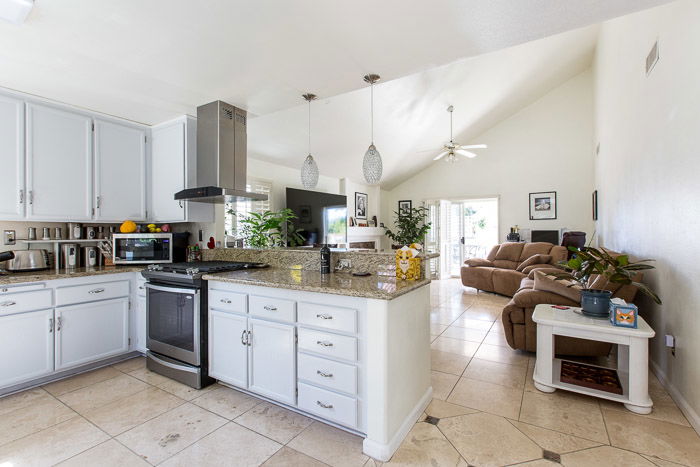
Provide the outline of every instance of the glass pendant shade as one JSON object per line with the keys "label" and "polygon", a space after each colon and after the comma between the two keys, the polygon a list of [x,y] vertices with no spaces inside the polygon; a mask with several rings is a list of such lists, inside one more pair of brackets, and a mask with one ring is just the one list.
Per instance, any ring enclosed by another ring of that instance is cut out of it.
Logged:
{"label": "glass pendant shade", "polygon": [[317,165],[312,155],[310,153],[306,158],[302,166],[301,173],[301,177],[302,185],[307,189],[312,189],[316,187],[318,182],[319,176],[319,170]]}
{"label": "glass pendant shade", "polygon": [[381,179],[383,168],[382,159],[374,144],[371,144],[364,155],[363,164],[363,171],[364,177],[368,184],[374,185],[378,183]]}

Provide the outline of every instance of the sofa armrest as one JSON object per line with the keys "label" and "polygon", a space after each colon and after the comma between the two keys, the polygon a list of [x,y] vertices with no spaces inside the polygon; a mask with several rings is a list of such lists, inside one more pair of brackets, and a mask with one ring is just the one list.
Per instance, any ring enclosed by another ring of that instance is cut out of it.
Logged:
{"label": "sofa armrest", "polygon": [[465,261],[465,265],[472,267],[494,267],[494,264],[490,261],[486,259],[478,258],[470,258]]}
{"label": "sofa armrest", "polygon": [[549,264],[538,264],[524,269],[522,272],[527,275],[529,279],[534,279],[535,271],[540,271],[546,274],[556,274],[566,272],[562,269]]}
{"label": "sofa armrest", "polygon": [[542,291],[531,289],[524,289],[517,292],[513,297],[511,303],[522,308],[533,308],[539,304],[547,304],[567,306],[571,306],[575,307],[581,304],[568,298],[551,292]]}

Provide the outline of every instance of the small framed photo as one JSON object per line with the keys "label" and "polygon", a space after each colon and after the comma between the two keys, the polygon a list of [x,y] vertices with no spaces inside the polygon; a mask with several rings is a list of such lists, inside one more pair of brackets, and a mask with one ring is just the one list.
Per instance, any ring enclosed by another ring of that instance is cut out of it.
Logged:
{"label": "small framed photo", "polygon": [[592,194],[592,217],[593,221],[598,220],[598,193],[596,189]]}
{"label": "small framed photo", "polygon": [[404,211],[406,211],[410,212],[412,208],[412,200],[399,200],[398,203],[398,211],[400,216]]}
{"label": "small framed photo", "polygon": [[368,195],[365,193],[355,192],[355,218],[359,220],[366,220],[367,218]]}
{"label": "small framed photo", "polygon": [[534,220],[557,219],[556,192],[552,191],[553,192],[545,192],[529,193],[529,216],[530,220]]}

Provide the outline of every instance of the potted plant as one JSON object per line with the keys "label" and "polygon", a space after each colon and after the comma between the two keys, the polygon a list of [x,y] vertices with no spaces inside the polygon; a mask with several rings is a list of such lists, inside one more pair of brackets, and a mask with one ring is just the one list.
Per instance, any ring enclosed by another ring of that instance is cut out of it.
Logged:
{"label": "potted plant", "polygon": [[417,208],[405,208],[394,212],[395,218],[396,233],[389,228],[385,228],[385,234],[392,240],[394,248],[399,248],[405,245],[409,245],[415,243],[422,244],[431,226],[431,222],[426,222],[427,214],[427,208],[423,207]]}
{"label": "potted plant", "polygon": [[[579,248],[569,246],[569,250],[576,254],[570,259],[559,264],[567,271],[553,275],[558,280],[568,280],[573,282],[570,286],[577,284],[581,286],[581,304],[583,314],[593,317],[608,318],[610,299],[613,293],[605,289],[608,283],[627,285],[633,285],[657,303],[661,304],[660,298],[644,284],[634,280],[639,271],[653,269],[655,267],[647,263],[654,260],[648,259],[632,262],[627,255],[612,256],[604,248],[584,247]],[[595,274],[602,276],[606,281],[601,289],[587,289],[590,277]]]}
{"label": "potted plant", "polygon": [[253,248],[261,248],[283,247],[288,245],[294,247],[304,243],[304,237],[300,234],[303,230],[294,228],[292,220],[298,218],[291,209],[285,209],[276,212],[270,211],[266,211],[262,213],[253,213],[240,215],[239,222],[240,226],[238,230],[242,236],[246,245]]}

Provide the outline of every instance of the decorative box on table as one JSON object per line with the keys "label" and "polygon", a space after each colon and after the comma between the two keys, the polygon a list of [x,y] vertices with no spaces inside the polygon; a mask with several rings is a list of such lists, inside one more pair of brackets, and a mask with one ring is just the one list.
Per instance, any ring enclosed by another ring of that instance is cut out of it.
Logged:
{"label": "decorative box on table", "polygon": [[421,278],[421,258],[417,257],[421,249],[420,245],[414,243],[397,250],[396,255],[396,275],[397,279],[408,280],[417,280]]}
{"label": "decorative box on table", "polygon": [[638,308],[633,304],[628,304],[623,299],[615,298],[611,300],[609,307],[610,313],[610,321],[613,325],[617,326],[633,328],[637,328]]}

